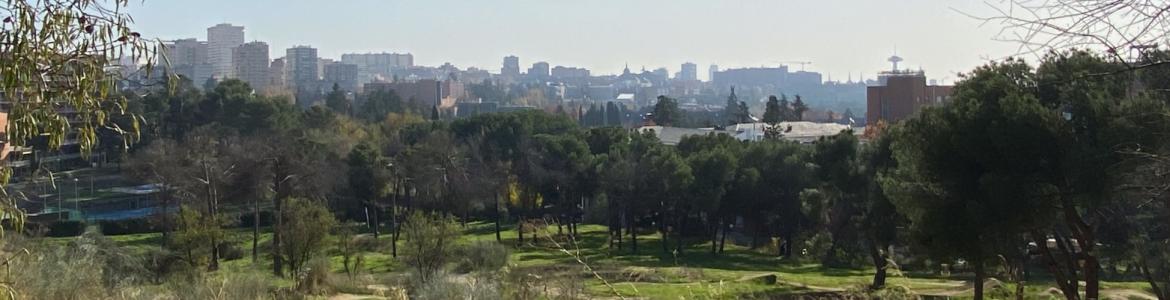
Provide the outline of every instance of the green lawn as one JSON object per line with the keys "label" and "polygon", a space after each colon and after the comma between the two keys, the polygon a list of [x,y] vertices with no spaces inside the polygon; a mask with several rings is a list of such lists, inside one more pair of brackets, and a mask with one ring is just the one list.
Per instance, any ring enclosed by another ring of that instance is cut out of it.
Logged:
{"label": "green lawn", "polygon": [[[661,237],[649,231],[639,234],[639,252],[635,255],[627,238],[621,250],[608,248],[606,227],[597,225],[580,225],[577,239],[557,235],[557,227],[551,226],[538,234],[526,233],[524,242],[520,243],[514,225],[502,226],[501,242],[511,247],[510,262],[513,272],[575,272],[572,283],[593,297],[614,297],[616,292],[626,297],[643,297],[651,299],[727,299],[781,294],[855,290],[871,282],[872,270],[831,269],[812,264],[798,265],[783,261],[772,255],[729,244],[724,254],[711,255],[709,243],[700,241],[685,242],[681,253],[663,254]],[[251,261],[252,233],[251,229],[233,229],[226,238],[243,251],[243,258],[221,262],[222,272],[271,271],[271,259],[266,250],[272,234],[265,230],[260,237],[261,252],[258,262]],[[891,276],[887,283],[921,294],[970,297],[970,285],[959,278],[907,277]],[[378,241],[386,245],[381,251],[363,253],[363,269],[370,274],[386,275],[404,271],[405,267],[389,253],[390,234],[384,233]],[[115,241],[136,251],[159,246],[162,239],[160,233],[112,236]],[[494,225],[486,222],[472,222],[465,229],[460,242],[495,241]],[[1145,291],[1144,283],[1104,283],[1105,289]],[[1037,298],[1052,285],[1040,282],[1027,285],[1028,298]],[[343,272],[342,257],[331,247],[327,252],[335,272]],[[770,274],[777,275],[777,284],[768,284],[754,278]],[[69,238],[56,238],[47,242],[63,244]],[[673,238],[668,245],[673,249]],[[586,271],[586,264],[593,272]]]}

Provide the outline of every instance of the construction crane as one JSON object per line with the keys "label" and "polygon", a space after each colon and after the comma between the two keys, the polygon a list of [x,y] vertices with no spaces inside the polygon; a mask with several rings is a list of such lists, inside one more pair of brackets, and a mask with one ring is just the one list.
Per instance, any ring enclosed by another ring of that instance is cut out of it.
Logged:
{"label": "construction crane", "polygon": [[801,71],[805,71],[805,66],[813,64],[812,62],[802,61],[788,61],[782,63],[789,64],[797,64],[801,66]]}

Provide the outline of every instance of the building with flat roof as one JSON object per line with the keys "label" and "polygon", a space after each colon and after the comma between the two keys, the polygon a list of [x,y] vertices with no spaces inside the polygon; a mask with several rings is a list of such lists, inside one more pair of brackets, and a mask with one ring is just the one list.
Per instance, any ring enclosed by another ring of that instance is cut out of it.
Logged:
{"label": "building with flat roof", "polygon": [[359,69],[357,65],[345,63],[332,63],[324,66],[323,79],[324,88],[331,89],[334,84],[338,85],[341,90],[352,92],[360,92],[359,77]]}
{"label": "building with flat roof", "polygon": [[208,43],[191,38],[192,39],[179,39],[166,44],[167,54],[167,58],[170,63],[169,67],[173,73],[191,80],[197,88],[201,88],[206,81],[212,76],[212,67],[208,60]]}
{"label": "building with flat roof", "polygon": [[269,75],[270,64],[269,55],[269,46],[263,42],[255,41],[243,44],[233,49],[233,58],[234,72],[237,78],[248,83],[255,91],[265,91],[270,80]]}
{"label": "building with flat roof", "polygon": [[688,62],[681,65],[680,73],[676,77],[677,80],[690,81],[698,81],[697,65],[693,63]]}
{"label": "building with flat roof", "polygon": [[931,85],[927,83],[926,77],[923,71],[897,70],[897,64],[902,61],[900,57],[894,56],[889,59],[894,65],[893,70],[880,73],[877,85],[867,87],[867,106],[866,121],[869,126],[875,125],[880,121],[888,123],[894,123],[909,117],[926,106],[942,104],[948,101],[953,91],[953,86]]}
{"label": "building with flat roof", "polygon": [[513,56],[506,56],[504,59],[502,68],[501,69],[501,75],[506,76],[516,77],[520,75],[519,57]]}
{"label": "building with flat roof", "polygon": [[226,23],[216,25],[207,29],[208,53],[208,59],[212,67],[212,76],[219,78],[225,78],[234,77],[233,58],[233,49],[245,43],[245,30],[243,26],[236,26]]}

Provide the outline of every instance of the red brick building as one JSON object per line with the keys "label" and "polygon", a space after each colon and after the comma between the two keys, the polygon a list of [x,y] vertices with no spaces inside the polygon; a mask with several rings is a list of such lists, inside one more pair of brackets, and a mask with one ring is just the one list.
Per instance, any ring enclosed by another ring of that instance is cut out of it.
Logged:
{"label": "red brick building", "polygon": [[880,120],[889,123],[894,123],[909,117],[925,106],[940,104],[949,100],[953,91],[953,86],[928,85],[926,77],[922,71],[893,71],[882,73],[879,78],[880,85],[867,87],[867,106],[866,121],[869,126],[876,125]]}

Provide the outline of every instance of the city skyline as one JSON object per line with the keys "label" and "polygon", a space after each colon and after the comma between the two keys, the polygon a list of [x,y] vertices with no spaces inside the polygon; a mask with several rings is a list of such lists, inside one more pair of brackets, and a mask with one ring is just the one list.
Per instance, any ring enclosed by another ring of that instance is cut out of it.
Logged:
{"label": "city skyline", "polygon": [[[296,45],[310,45],[321,50],[321,57],[338,59],[343,53],[369,53],[392,52],[416,54],[417,64],[435,66],[449,62],[463,69],[474,67],[499,73],[502,56],[518,55],[522,68],[543,60],[553,66],[584,67],[598,74],[619,74],[626,63],[634,70],[666,67],[673,75],[682,63],[692,62],[703,68],[715,64],[723,68],[789,65],[798,71],[802,67],[789,62],[811,61],[804,69],[824,73],[827,79],[842,80],[864,74],[868,79],[889,68],[885,59],[895,52],[906,58],[905,67],[926,69],[929,77],[953,82],[955,73],[967,71],[991,59],[999,59],[1015,53],[1016,45],[992,40],[998,30],[962,14],[987,14],[984,4],[954,0],[940,1],[913,0],[881,3],[843,0],[820,3],[776,3],[765,1],[641,1],[614,6],[520,1],[421,3],[395,1],[347,1],[320,8],[317,2],[260,0],[239,3],[220,0],[192,2],[148,2],[132,7],[138,29],[148,36],[164,39],[203,37],[206,28],[223,22],[247,28],[247,41],[266,41],[274,49],[286,49]],[[698,73],[700,79],[708,80],[707,72]]]}

